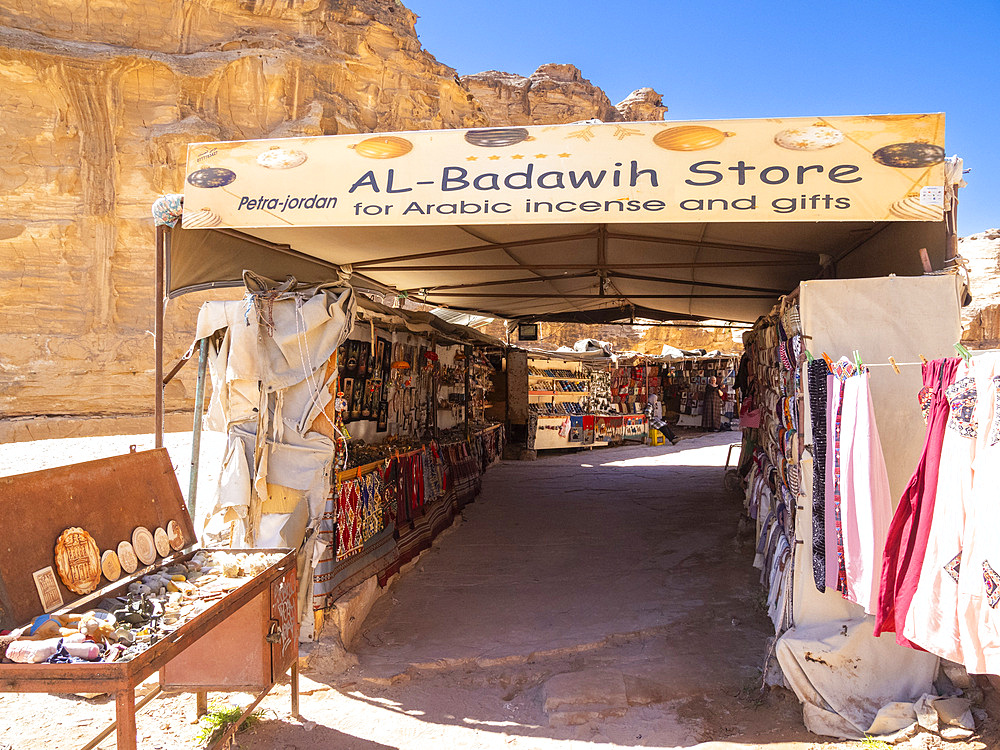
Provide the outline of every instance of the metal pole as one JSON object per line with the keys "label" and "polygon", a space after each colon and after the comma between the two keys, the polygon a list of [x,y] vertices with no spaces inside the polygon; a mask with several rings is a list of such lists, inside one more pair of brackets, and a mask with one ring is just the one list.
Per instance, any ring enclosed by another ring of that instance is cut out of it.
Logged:
{"label": "metal pole", "polygon": [[164,278],[166,231],[166,226],[157,226],[156,235],[154,269],[154,359],[154,447],[159,448],[163,447],[164,412],[163,359],[164,288]]}
{"label": "metal pole", "polygon": [[192,454],[190,470],[188,501],[188,509],[193,522],[196,518],[196,502],[199,467],[200,447],[205,397],[205,386],[208,346],[208,337],[201,339],[196,387],[194,419],[192,441]]}
{"label": "metal pole", "polygon": [[464,350],[466,356],[465,387],[465,407],[464,411],[465,423],[465,435],[467,441],[470,437],[470,429],[471,391],[471,367],[473,352],[473,347],[470,345],[465,345]]}

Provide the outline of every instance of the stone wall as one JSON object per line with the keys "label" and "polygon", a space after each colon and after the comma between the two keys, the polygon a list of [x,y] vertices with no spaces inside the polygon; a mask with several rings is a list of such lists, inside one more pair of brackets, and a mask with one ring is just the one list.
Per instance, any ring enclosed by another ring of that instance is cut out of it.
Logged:
{"label": "stone wall", "polygon": [[[0,418],[37,415],[136,415],[151,411],[153,387],[152,301],[153,230],[148,208],[158,195],[180,191],[186,144],[198,141],[508,124],[488,97],[481,104],[474,89],[422,48],[414,30],[415,15],[394,0],[190,0],[94,2],[87,0],[7,0],[0,9],[0,409]],[[597,116],[618,119],[663,111],[656,94],[636,93],[641,108],[623,115],[572,66],[547,66],[527,96],[529,122],[564,122]],[[190,345],[199,297],[191,295],[167,306],[167,367]],[[191,408],[193,366],[167,392],[167,410]]]}

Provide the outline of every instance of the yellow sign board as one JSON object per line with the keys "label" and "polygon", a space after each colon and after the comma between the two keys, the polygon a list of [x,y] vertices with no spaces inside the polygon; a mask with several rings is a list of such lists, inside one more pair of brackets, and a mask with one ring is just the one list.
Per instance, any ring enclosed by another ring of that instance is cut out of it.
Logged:
{"label": "yellow sign board", "polygon": [[944,214],[944,114],[895,115],[684,122],[629,122],[367,134],[190,144],[184,190],[184,227],[374,226],[632,222],[819,221],[941,221]]}

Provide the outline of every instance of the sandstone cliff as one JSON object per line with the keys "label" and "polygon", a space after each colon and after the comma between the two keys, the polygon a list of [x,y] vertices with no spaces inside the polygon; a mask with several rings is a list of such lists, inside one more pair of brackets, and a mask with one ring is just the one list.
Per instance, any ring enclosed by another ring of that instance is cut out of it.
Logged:
{"label": "sandstone cliff", "polygon": [[[95,2],[91,0],[6,0],[0,8],[0,307],[0,418],[21,415],[149,413],[152,403],[152,226],[148,208],[158,195],[180,190],[186,144],[194,141],[509,124],[509,120],[484,107],[450,69],[422,48],[414,31],[415,15],[394,0],[194,0]],[[533,122],[624,117],[571,66],[550,66],[527,96]],[[199,298],[192,295],[168,305],[167,364],[176,359],[190,342]],[[191,405],[191,368],[167,388],[168,410]]]}
{"label": "sandstone cliff", "polygon": [[1000,348],[1000,229],[991,229],[960,239],[959,253],[969,263],[971,304],[963,308],[963,341],[975,349]]}
{"label": "sandstone cliff", "polygon": [[520,125],[566,123],[589,119],[598,119],[606,122],[621,121],[662,120],[667,109],[662,103],[662,97],[650,88],[638,89],[617,106],[613,105],[605,93],[582,76],[582,72],[573,65],[561,64],[541,65],[529,78],[495,70],[460,77],[460,81],[473,95],[493,122]]}

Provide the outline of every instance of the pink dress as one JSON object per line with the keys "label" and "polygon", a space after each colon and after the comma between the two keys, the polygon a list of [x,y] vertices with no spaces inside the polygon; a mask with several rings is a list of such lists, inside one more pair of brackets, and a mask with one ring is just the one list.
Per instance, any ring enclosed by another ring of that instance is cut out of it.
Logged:
{"label": "pink dress", "polygon": [[[950,420],[943,439],[935,503],[927,545],[918,583],[903,630],[904,637],[924,649],[954,662],[962,663],[963,657],[958,617],[959,581],[963,544],[966,531],[966,509],[972,498],[972,462],[976,453],[977,439],[968,428],[960,430],[956,420]],[[984,391],[990,379],[980,377],[989,368],[977,361],[972,369],[978,393]],[[970,366],[963,362],[957,367],[955,385],[961,385],[970,375]],[[987,399],[978,399],[975,422],[982,425],[982,410]]]}
{"label": "pink dress", "polygon": [[949,414],[949,406],[944,390],[953,383],[960,358],[949,358],[926,363],[923,368],[923,383],[932,393],[929,408],[929,423],[922,455],[897,507],[890,525],[883,556],[878,605],[875,614],[874,634],[877,636],[884,632],[895,632],[897,644],[914,647],[902,632],[918,582],[924,558],[934,510],[943,439]]}

